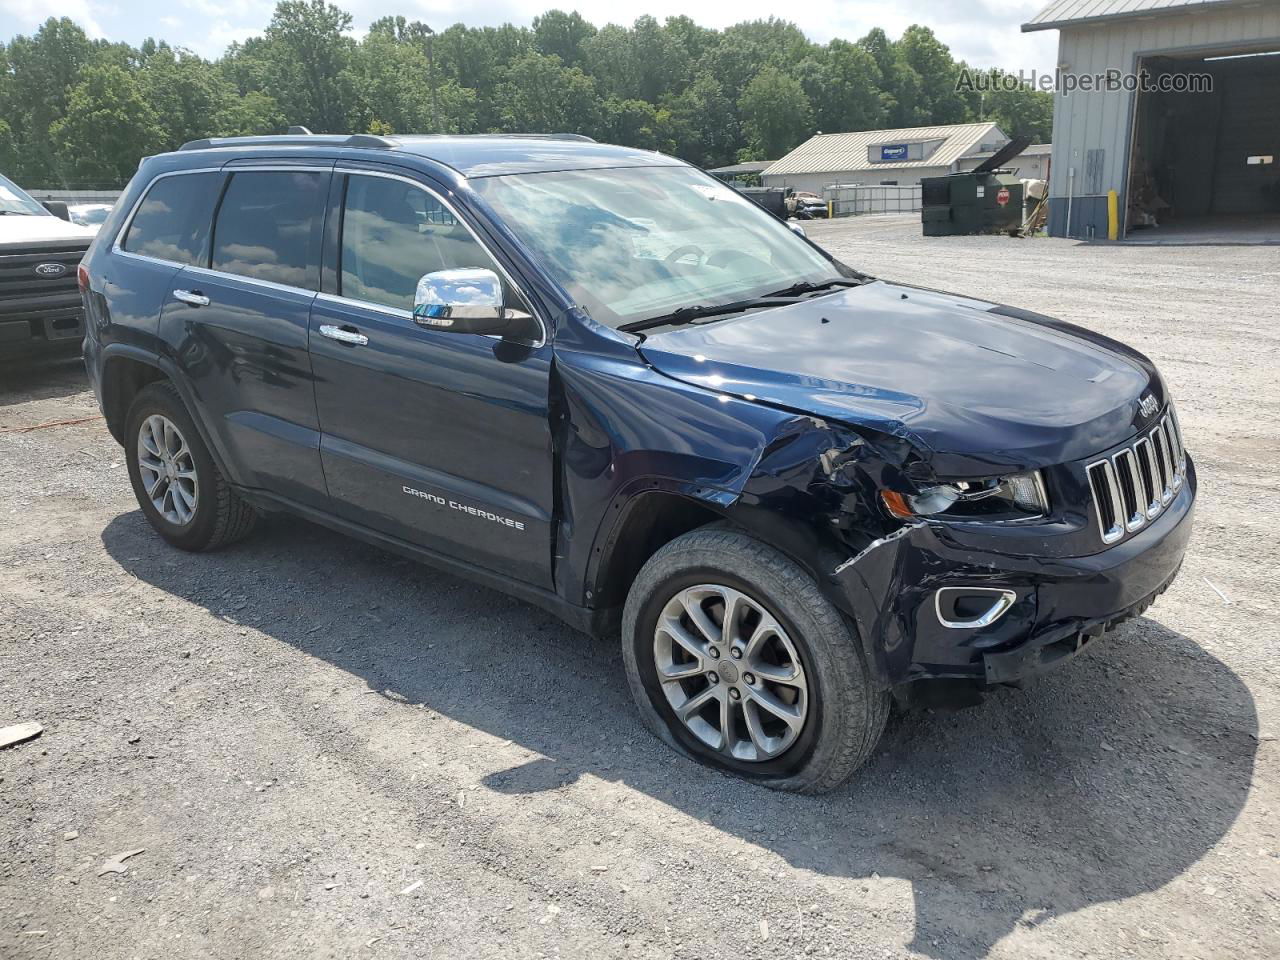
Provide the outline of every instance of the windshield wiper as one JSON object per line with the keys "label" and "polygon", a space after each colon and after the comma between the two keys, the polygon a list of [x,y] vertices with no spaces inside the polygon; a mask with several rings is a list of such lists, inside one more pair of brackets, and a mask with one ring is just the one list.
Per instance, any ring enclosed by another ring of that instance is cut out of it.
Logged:
{"label": "windshield wiper", "polygon": [[624,332],[635,332],[657,327],[687,324],[699,319],[744,312],[753,309],[789,305],[798,302],[795,297],[774,295],[737,301],[719,305],[683,307],[669,314],[637,321],[622,325],[618,329]]}
{"label": "windshield wiper", "polygon": [[834,278],[829,280],[820,282],[802,281],[782,290],[776,291],[771,296],[786,297],[796,297],[815,292],[841,287],[853,287],[862,285],[865,281],[861,280],[844,278]]}

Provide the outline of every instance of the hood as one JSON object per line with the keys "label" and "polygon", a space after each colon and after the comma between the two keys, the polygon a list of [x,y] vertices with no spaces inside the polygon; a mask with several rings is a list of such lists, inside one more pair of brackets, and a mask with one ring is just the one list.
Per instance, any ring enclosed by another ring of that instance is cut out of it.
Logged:
{"label": "hood", "polygon": [[49,241],[92,241],[95,232],[85,227],[65,221],[53,215],[0,215],[0,245],[44,242]]}
{"label": "hood", "polygon": [[1130,348],[1084,329],[1027,312],[958,296],[878,281],[796,304],[647,337],[639,348],[646,361],[667,376],[711,389],[886,433],[912,442],[940,476],[960,477],[1036,468],[1081,459],[1122,442],[1153,418],[1141,414],[1138,401],[1149,392],[1164,408],[1164,386],[1150,361]]}

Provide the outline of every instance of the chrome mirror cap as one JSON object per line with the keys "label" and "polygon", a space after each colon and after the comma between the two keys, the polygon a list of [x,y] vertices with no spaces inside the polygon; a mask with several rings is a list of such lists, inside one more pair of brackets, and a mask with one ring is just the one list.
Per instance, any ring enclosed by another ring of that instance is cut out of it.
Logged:
{"label": "chrome mirror cap", "polygon": [[417,284],[413,310],[414,321],[424,326],[447,329],[457,326],[473,326],[466,324],[457,324],[458,320],[485,321],[501,321],[508,318],[504,309],[504,294],[501,281],[494,271],[487,269],[466,268],[441,270],[422,276]]}

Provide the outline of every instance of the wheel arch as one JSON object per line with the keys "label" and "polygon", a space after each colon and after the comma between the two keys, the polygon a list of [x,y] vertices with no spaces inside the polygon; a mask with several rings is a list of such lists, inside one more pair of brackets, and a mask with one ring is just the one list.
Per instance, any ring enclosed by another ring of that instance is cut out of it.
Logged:
{"label": "wheel arch", "polygon": [[110,433],[122,446],[125,442],[124,432],[129,410],[138,393],[150,383],[166,381],[172,385],[180,397],[218,468],[229,481],[237,485],[240,475],[231,468],[231,463],[218,439],[205,422],[204,414],[177,367],[163,356],[131,345],[111,344],[104,349],[101,364],[102,408]]}
{"label": "wheel arch", "polygon": [[608,529],[601,532],[593,549],[587,580],[585,599],[591,607],[621,609],[633,581],[648,559],[665,545],[685,533],[725,519],[724,512],[705,502],[656,485],[629,497],[616,497],[608,509]]}
{"label": "wheel arch", "polygon": [[716,523],[732,527],[778,550],[800,566],[814,579],[820,590],[845,612],[851,614],[848,602],[827,574],[841,556],[840,551],[793,518],[759,506],[748,506],[739,501],[723,504],[705,500],[650,480],[648,488],[629,496],[618,496],[608,508],[607,530],[602,530],[592,551],[591,563],[586,580],[586,605],[596,608],[621,608],[633,582],[646,561],[666,544],[691,531]]}
{"label": "wheel arch", "polygon": [[125,443],[124,432],[129,409],[139,392],[150,383],[171,379],[163,369],[158,360],[141,353],[116,350],[104,356],[102,378],[102,405],[107,427],[113,437],[121,444]]}

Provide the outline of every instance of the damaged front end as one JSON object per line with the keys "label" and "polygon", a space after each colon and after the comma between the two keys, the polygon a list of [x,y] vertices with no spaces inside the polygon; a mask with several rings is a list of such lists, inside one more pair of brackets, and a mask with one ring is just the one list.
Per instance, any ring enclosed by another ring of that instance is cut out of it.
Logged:
{"label": "damaged front end", "polygon": [[[956,706],[974,703],[988,688],[1013,684],[1065,662],[1113,627],[1143,612],[1176,577],[1190,532],[1196,485],[1194,465],[1187,459],[1184,481],[1158,519],[1124,542],[1104,549],[1091,515],[1087,463],[1069,463],[1035,472],[1036,487],[1021,506],[995,502],[1000,479],[944,483],[934,475],[926,454],[905,437],[831,424],[816,418],[796,418],[756,463],[736,504],[735,515],[796,555],[809,555],[818,563],[830,597],[855,623],[872,675],[906,704]],[[894,505],[938,503],[924,495],[943,486],[981,492],[961,513],[903,516]],[[807,531],[806,542],[796,540],[796,531]]]}

